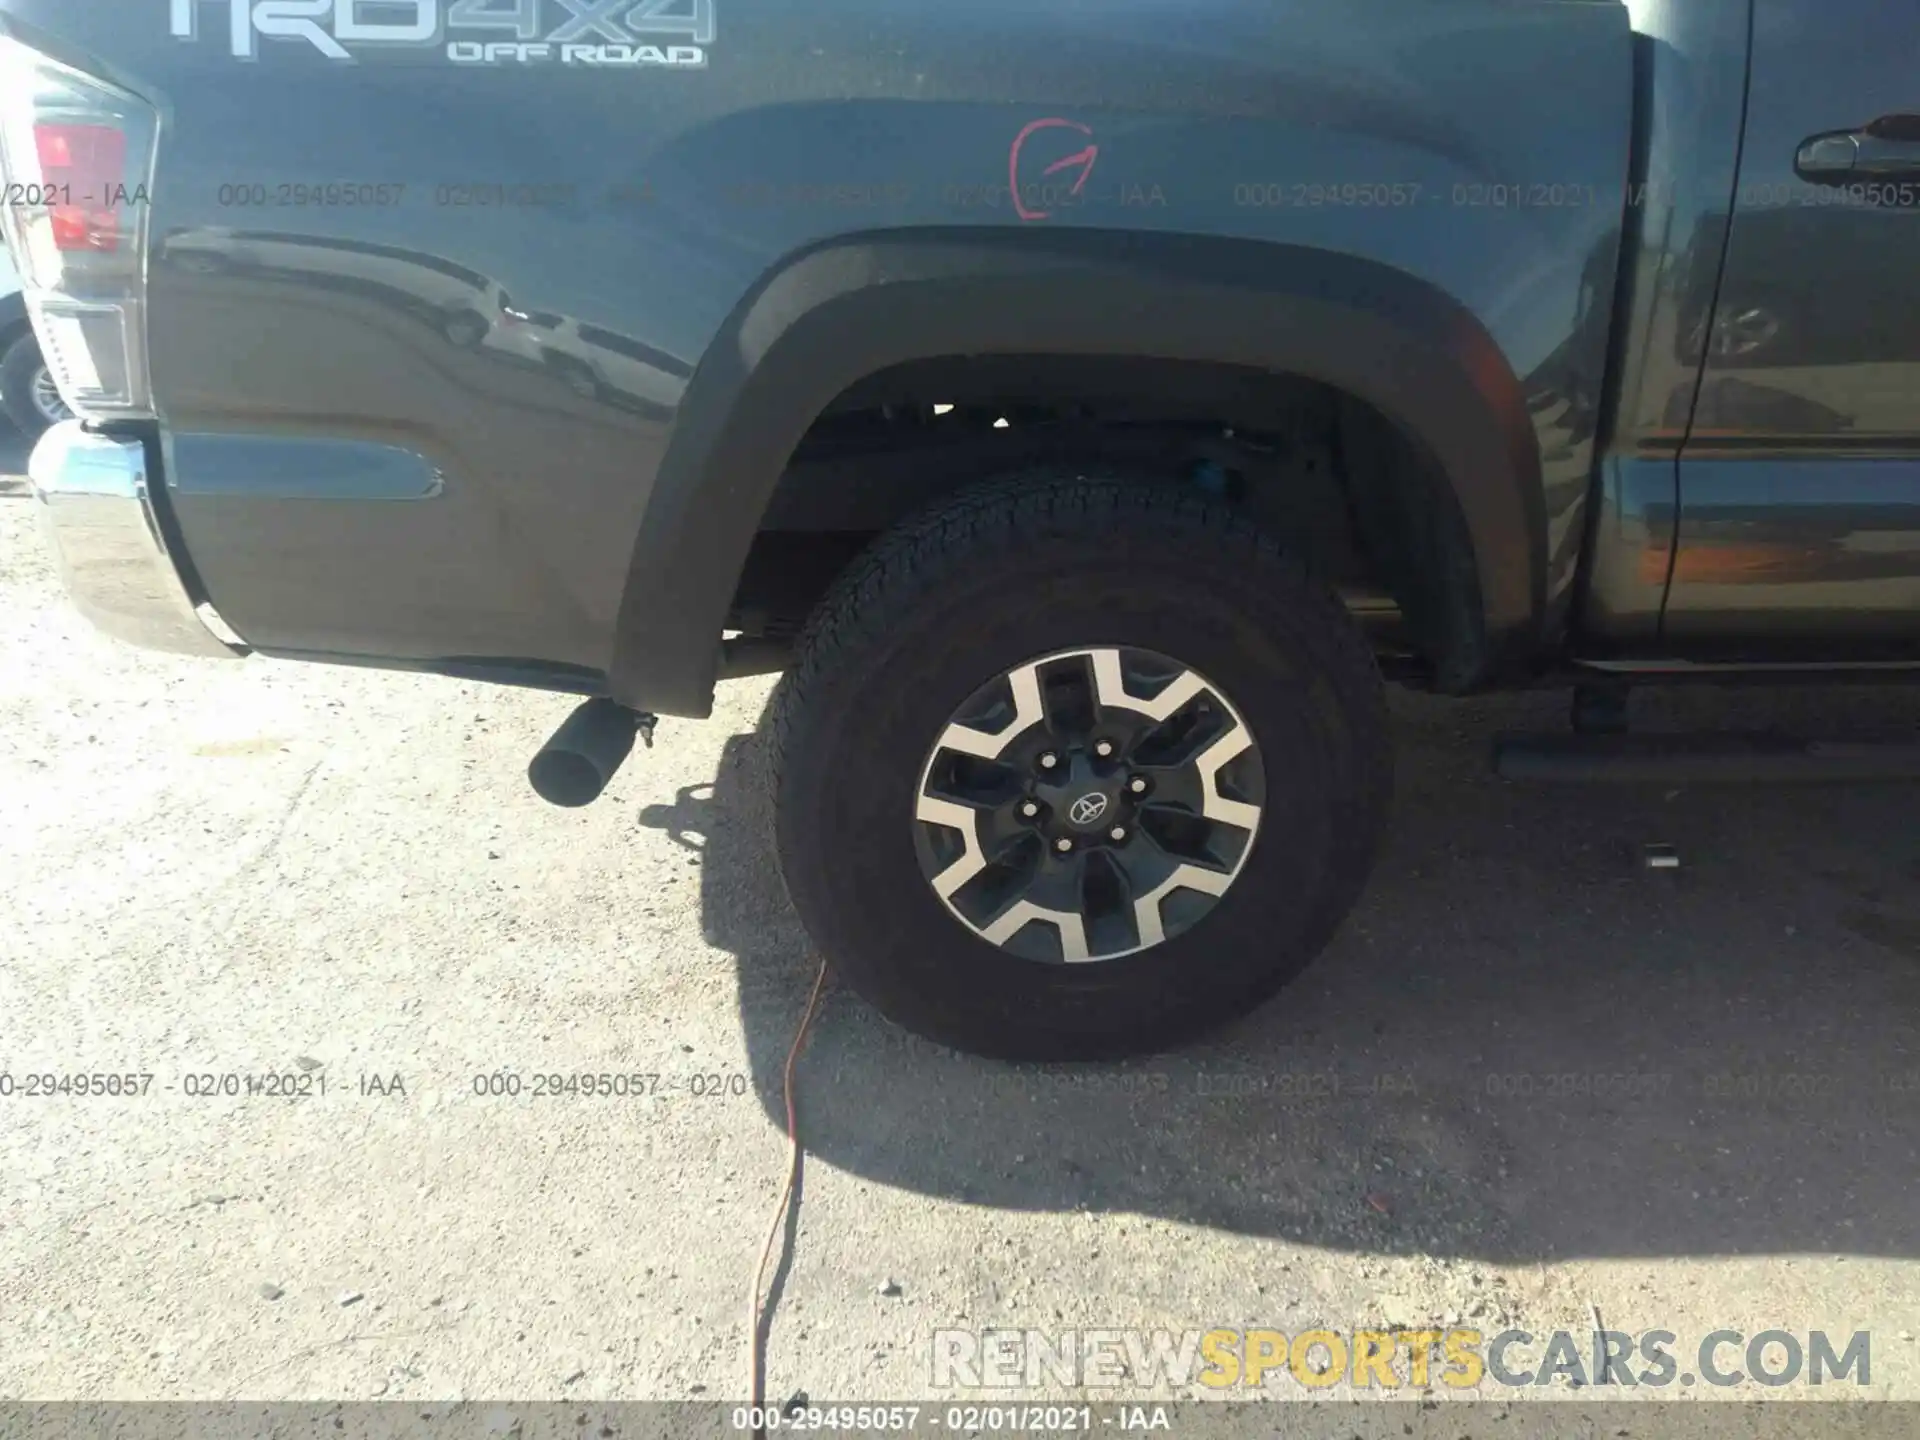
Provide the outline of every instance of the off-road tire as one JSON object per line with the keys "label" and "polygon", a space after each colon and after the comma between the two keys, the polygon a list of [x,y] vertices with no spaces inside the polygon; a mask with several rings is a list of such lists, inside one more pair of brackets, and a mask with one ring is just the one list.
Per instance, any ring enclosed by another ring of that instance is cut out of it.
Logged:
{"label": "off-road tire", "polygon": [[[1247,1012],[1300,972],[1324,946],[1363,890],[1384,825],[1391,788],[1391,756],[1381,680],[1364,637],[1332,591],[1238,513],[1185,491],[1123,479],[1020,476],[981,487],[884,535],[842,576],[811,617],[773,703],[771,735],[779,869],[799,917],[837,975],[885,1015],[908,1029],[962,1050],[1019,1061],[1111,1058],[1172,1047]],[[1240,872],[1215,908],[1186,932],[1121,958],[1051,965],[1010,954],[967,928],[935,893],[914,851],[915,806],[931,746],[969,693],[1032,658],[1092,646],[1131,646],[1177,658],[1215,683],[1251,728],[1265,769],[1266,809]]]}

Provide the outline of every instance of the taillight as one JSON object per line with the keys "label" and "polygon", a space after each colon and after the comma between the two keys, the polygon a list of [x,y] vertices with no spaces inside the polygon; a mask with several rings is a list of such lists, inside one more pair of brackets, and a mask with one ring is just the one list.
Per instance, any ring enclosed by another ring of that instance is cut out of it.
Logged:
{"label": "taillight", "polygon": [[149,196],[159,127],[155,110],[139,98],[39,54],[15,41],[0,37],[0,176],[7,184],[0,224],[20,272],[26,299],[50,374],[73,412],[90,420],[153,417],[146,361],[145,312]]}
{"label": "taillight", "polygon": [[34,125],[36,150],[44,185],[52,194],[48,205],[54,244],[61,250],[115,250],[121,239],[119,210],[105,200],[127,190],[126,159],[127,135],[122,129],[104,125],[48,122]]}

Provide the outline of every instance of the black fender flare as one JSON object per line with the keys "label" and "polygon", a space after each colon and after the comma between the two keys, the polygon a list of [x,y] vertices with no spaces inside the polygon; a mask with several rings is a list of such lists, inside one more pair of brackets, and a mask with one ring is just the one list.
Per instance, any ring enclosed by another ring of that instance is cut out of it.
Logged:
{"label": "black fender flare", "polygon": [[1489,669],[1538,644],[1546,602],[1546,538],[1539,452],[1520,384],[1499,347],[1471,312],[1431,284],[1376,262],[1331,252],[1250,240],[1092,231],[943,229],[871,233],[837,239],[789,258],[737,306],[691,378],[645,509],[619,614],[607,688],[621,703],[667,715],[710,715],[723,624],[758,525],[789,458],[815,418],[852,383],[906,361],[982,353],[1139,356],[1240,364],[1318,380],[1371,403],[1421,447],[1450,485],[1471,547],[1477,664]]}

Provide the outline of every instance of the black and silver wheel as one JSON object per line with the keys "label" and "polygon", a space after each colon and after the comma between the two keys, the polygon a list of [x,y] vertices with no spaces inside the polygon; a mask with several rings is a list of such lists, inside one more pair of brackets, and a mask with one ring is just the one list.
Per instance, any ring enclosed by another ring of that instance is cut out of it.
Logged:
{"label": "black and silver wheel", "polygon": [[781,871],[802,921],[839,975],[893,1020],[948,1044],[1011,1059],[1099,1058],[1164,1047],[1242,1014],[1298,972],[1325,943],[1361,891],[1384,819],[1391,772],[1380,683],[1367,646],[1337,598],[1232,511],[1179,492],[1128,483],[1045,478],[987,487],[882,539],[820,605],[775,703],[775,770]]}
{"label": "black and silver wheel", "polygon": [[1144,650],[1108,646],[1028,660],[972,694],[940,734],[923,770],[916,807],[916,850],[924,877],[950,913],[982,941],[1042,964],[1111,960],[1156,946],[1191,929],[1226,895],[1254,847],[1265,794],[1264,772],[1250,728],[1215,685],[1176,660]]}
{"label": "black and silver wheel", "polygon": [[10,419],[21,432],[32,439],[52,425],[73,417],[62,397],[33,335],[29,333],[17,339],[0,359],[0,398]]}

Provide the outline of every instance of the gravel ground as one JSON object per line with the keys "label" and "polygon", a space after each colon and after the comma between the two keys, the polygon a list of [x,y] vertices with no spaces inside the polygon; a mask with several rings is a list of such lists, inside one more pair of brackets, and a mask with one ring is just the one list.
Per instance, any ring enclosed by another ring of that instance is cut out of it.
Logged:
{"label": "gravel ground", "polygon": [[[0,1071],[149,1073],[144,1096],[0,1100],[0,1395],[34,1398],[724,1398],[743,1393],[745,1291],[784,1164],[779,1068],[817,966],[772,873],[756,731],[768,683],[727,686],[711,723],[668,722],[595,808],[562,813],[534,799],[521,773],[568,701],[444,680],[259,661],[230,666],[141,654],[98,637],[64,604],[31,525],[30,501],[0,498],[0,1029]],[[1727,790],[1514,788],[1487,774],[1485,748],[1499,729],[1558,723],[1559,696],[1453,703],[1396,699],[1402,759],[1395,835],[1364,903],[1325,957],[1283,998],[1208,1045],[1126,1067],[1026,1069],[987,1064],[911,1039],[831,989],[800,1075],[810,1166],[769,1350],[770,1396],[930,1398],[937,1328],[1470,1325],[1626,1329],[1873,1332],[1871,1395],[1920,1399],[1915,1347],[1920,1155],[1920,838],[1915,787]],[[1653,695],[1635,714],[1651,724],[1780,724],[1823,735],[1914,732],[1920,693],[1886,689]],[[556,1072],[660,1075],[645,1099],[476,1095],[475,1080]],[[303,1076],[304,1099],[192,1094],[230,1074]],[[1675,845],[1678,872],[1642,871],[1640,846]]]}

